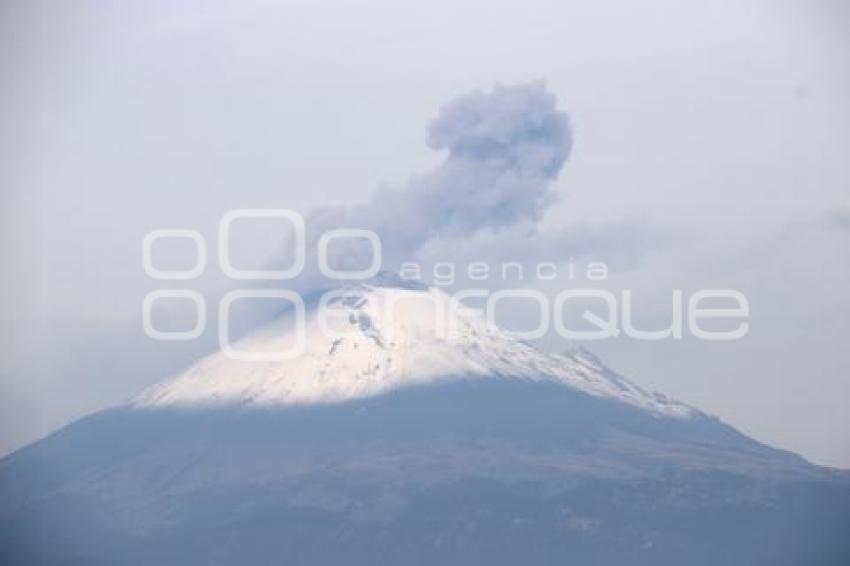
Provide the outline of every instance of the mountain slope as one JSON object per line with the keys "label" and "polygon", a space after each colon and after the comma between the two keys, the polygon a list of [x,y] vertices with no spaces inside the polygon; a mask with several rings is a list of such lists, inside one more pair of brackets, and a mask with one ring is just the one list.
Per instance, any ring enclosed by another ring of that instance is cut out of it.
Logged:
{"label": "mountain slope", "polygon": [[[846,474],[812,466],[799,457],[761,445],[700,411],[639,390],[584,352],[549,357],[511,339],[464,309],[450,311],[462,330],[443,335],[408,305],[384,312],[375,306],[388,295],[414,301],[436,293],[430,290],[360,287],[340,307],[348,346],[308,331],[308,356],[288,362],[237,363],[214,355],[184,374],[146,392],[130,405],[92,415],[0,461],[0,564],[392,564],[834,564],[849,564],[850,484]],[[288,334],[278,325],[238,345],[255,349]],[[304,376],[317,376],[316,383],[300,383]]]}

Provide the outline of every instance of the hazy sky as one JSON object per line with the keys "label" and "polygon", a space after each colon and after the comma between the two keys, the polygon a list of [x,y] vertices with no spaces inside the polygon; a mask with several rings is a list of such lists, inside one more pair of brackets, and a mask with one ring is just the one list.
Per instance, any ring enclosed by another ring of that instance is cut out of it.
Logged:
{"label": "hazy sky", "polygon": [[[514,233],[474,237],[463,250],[427,249],[431,257],[510,259],[527,243],[560,259],[573,255],[608,262],[615,268],[609,285],[634,289],[646,324],[663,321],[671,288],[729,287],[745,291],[751,303],[750,335],[734,343],[609,341],[592,346],[609,364],[633,380],[707,410],[763,441],[799,452],[819,463],[850,467],[850,123],[850,11],[837,1],[691,2],[336,2],[247,2],[4,2],[0,16],[4,86],[0,93],[0,210],[3,307],[0,379],[0,452],[8,451],[94,409],[124,401],[145,386],[179,369],[213,346],[213,332],[196,342],[164,345],[144,338],[139,319],[142,296],[159,285],[143,275],[140,256],[144,233],[162,227],[194,227],[214,243],[219,216],[233,207],[284,207],[307,211],[325,204],[367,202],[377,186],[405,187],[413,176],[439,167],[446,155],[427,146],[426,128],[444,103],[476,89],[542,80],[573,123],[572,154],[551,189],[558,196],[527,240]],[[209,291],[211,301],[227,284],[214,268],[200,280],[184,286]],[[272,238],[241,247],[258,259],[273,255],[279,243]]]}

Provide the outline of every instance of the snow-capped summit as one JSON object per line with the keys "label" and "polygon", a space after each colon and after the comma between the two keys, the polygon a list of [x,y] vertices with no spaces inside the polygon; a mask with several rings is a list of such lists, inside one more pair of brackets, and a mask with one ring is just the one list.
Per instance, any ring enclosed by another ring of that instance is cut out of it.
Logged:
{"label": "snow-capped summit", "polygon": [[655,394],[650,394],[605,367],[596,357],[581,348],[561,355],[546,354],[491,324],[481,311],[466,307],[445,291],[383,273],[367,283],[326,292],[308,303],[302,326],[303,346],[299,349],[299,336],[291,313],[231,345],[238,358],[264,356],[263,361],[239,359],[223,351],[207,357],[177,377],[147,389],[133,404],[145,408],[203,405],[277,405],[336,402],[368,397],[404,386],[445,380],[476,378],[556,382],[592,395],[610,398],[666,416],[687,417],[695,410]]}

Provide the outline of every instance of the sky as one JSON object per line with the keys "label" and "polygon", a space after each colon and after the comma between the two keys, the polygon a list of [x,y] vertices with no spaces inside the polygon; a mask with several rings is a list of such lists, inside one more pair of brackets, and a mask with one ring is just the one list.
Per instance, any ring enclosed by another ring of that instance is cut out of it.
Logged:
{"label": "sky", "polygon": [[[644,324],[663,323],[672,289],[735,288],[745,293],[751,306],[750,333],[736,342],[610,340],[592,345],[593,350],[630,379],[711,412],[763,442],[797,452],[818,463],[850,468],[850,106],[850,11],[839,1],[629,2],[377,2],[171,2],[4,2],[0,16],[4,86],[0,94],[0,285],[3,315],[0,324],[0,453],[8,452],[92,411],[125,401],[147,385],[175,373],[215,346],[213,331],[192,342],[157,344],[142,334],[141,298],[162,284],[146,277],[141,265],[141,242],[149,230],[172,227],[194,228],[214,243],[219,219],[230,208],[285,207],[308,214],[321,210],[374,210],[382,193],[407,194],[451,165],[458,139],[434,136],[433,124],[447,104],[493,92],[496,85],[539,85],[570,124],[559,175],[544,175],[538,193],[553,197],[543,205],[495,226],[492,213],[458,237],[456,223],[415,249],[422,261],[514,260],[603,261],[611,266],[610,288],[633,290]],[[273,230],[236,243],[245,260],[256,264],[279,253],[281,242]],[[181,286],[204,291],[211,303],[232,284],[212,267],[199,279]],[[537,285],[551,293],[570,283],[561,279]],[[549,335],[540,346],[554,351],[565,346]],[[179,264],[186,250],[173,249],[171,260]],[[519,308],[509,323],[524,323]]]}

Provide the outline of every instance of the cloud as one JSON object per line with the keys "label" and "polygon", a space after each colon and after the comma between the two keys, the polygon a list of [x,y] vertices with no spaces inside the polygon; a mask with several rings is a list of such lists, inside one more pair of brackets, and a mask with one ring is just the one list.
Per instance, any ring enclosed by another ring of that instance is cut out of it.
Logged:
{"label": "cloud", "polygon": [[[447,152],[445,159],[436,169],[411,179],[405,187],[378,189],[367,202],[349,206],[328,206],[313,210],[307,216],[308,254],[315,256],[315,248],[321,234],[333,228],[366,228],[379,234],[383,248],[384,268],[392,269],[402,262],[413,259],[427,243],[438,240],[468,237],[482,230],[497,232],[524,222],[536,223],[553,200],[552,184],[569,156],[572,138],[568,115],[557,108],[556,99],[541,81],[520,85],[495,87],[489,92],[476,91],[445,104],[428,128],[428,146],[435,150]],[[349,265],[365,261],[366,248],[353,243],[331,251],[331,261],[336,265]],[[314,271],[306,277],[314,280],[317,275]]]}
{"label": "cloud", "polygon": [[787,224],[782,231],[778,240],[785,241],[792,239],[813,231],[823,231],[845,233],[850,233],[850,207],[842,206],[837,206],[823,213],[816,217],[801,221],[797,221]]}
{"label": "cloud", "polygon": [[846,207],[840,207],[832,210],[827,216],[827,225],[831,227],[837,228],[846,232],[850,232],[850,208]]}

